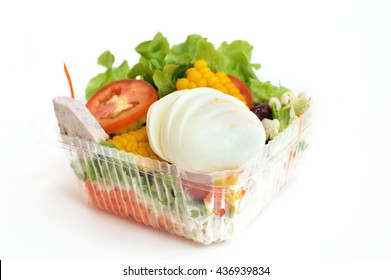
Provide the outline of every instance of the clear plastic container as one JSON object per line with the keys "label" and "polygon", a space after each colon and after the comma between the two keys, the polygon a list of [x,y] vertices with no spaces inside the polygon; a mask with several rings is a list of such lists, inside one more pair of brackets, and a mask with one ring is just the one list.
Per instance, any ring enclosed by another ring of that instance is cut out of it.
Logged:
{"label": "clear plastic container", "polygon": [[208,175],[189,173],[174,165],[127,153],[69,136],[60,135],[61,145],[66,149],[73,170],[79,179],[83,191],[89,203],[96,207],[152,227],[205,244],[231,239],[253,220],[280,190],[284,186],[288,184],[307,144],[306,138],[312,125],[311,109],[292,122],[285,130],[272,140],[268,142],[262,155],[257,155],[245,165],[237,170],[218,172]]}

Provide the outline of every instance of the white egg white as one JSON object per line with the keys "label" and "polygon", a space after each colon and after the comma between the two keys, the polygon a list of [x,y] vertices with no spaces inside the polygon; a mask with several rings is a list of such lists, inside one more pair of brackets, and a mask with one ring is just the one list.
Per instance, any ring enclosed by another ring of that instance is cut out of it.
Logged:
{"label": "white egg white", "polygon": [[188,90],[183,90],[181,91],[177,91],[170,94],[160,99],[156,102],[151,105],[147,113],[147,129],[148,139],[151,147],[154,152],[162,159],[166,159],[164,151],[161,144],[161,132],[162,122],[166,115],[169,111],[172,104],[176,99],[180,97],[181,94]]}
{"label": "white egg white", "polygon": [[155,153],[165,160],[191,172],[208,173],[238,168],[251,158],[255,153],[261,150],[265,142],[265,132],[262,124],[258,118],[238,99],[211,88],[199,88],[190,90],[178,91],[170,94],[154,103],[149,109],[147,119],[147,128],[150,144]]}

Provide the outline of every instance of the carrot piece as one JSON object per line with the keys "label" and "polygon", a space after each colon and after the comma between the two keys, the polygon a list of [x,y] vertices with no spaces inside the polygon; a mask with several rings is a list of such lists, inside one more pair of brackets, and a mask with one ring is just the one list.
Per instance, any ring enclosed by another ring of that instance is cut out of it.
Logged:
{"label": "carrot piece", "polygon": [[172,222],[167,218],[164,216],[161,215],[157,216],[158,223],[158,227],[161,229],[169,231],[171,231],[175,230],[175,228]]}
{"label": "carrot piece", "polygon": [[[111,190],[99,190],[96,185],[89,180],[88,179],[85,183],[88,193],[92,203],[95,207],[102,208],[117,215],[120,215],[124,217],[128,217],[140,223],[150,226],[153,224],[152,221],[157,221],[156,227],[170,231],[174,230],[175,228],[174,224],[166,217],[152,213],[150,209],[142,204],[136,201],[136,195],[133,190],[123,191],[117,187],[115,187]],[[106,207],[99,206],[101,205],[99,204],[106,205]]]}
{"label": "carrot piece", "polygon": [[74,96],[74,92],[72,82],[68,71],[65,62],[64,64],[64,69],[69,85],[71,93],[71,98],[74,99],[75,99]]}

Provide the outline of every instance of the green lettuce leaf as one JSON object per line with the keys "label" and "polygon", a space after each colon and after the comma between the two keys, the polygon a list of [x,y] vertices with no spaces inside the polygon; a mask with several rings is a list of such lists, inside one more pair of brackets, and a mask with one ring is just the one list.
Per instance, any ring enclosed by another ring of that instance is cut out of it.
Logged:
{"label": "green lettuce leaf", "polygon": [[286,109],[284,110],[280,110],[278,113],[278,119],[280,123],[280,127],[279,131],[281,132],[286,128],[289,126],[291,118],[290,111],[290,109]]}
{"label": "green lettuce leaf", "polygon": [[203,37],[197,34],[191,34],[193,35],[189,35],[184,43],[177,44],[172,46],[171,51],[167,54],[166,59],[166,63],[169,64],[176,64],[181,67],[190,68],[194,60],[198,42],[201,40],[205,40]]}
{"label": "green lettuce leaf", "polygon": [[250,78],[257,79],[253,69],[260,70],[260,64],[251,64],[251,54],[254,47],[247,42],[242,40],[238,40],[228,44],[227,42],[223,42],[219,48],[219,49],[227,58],[227,64],[225,68],[220,70],[228,73],[242,80],[243,82],[248,83]]}
{"label": "green lettuce leaf", "polygon": [[172,46],[171,51],[174,54],[179,55],[186,54],[190,56],[192,58],[194,58],[196,51],[198,42],[201,40],[207,40],[201,36],[197,34],[193,34],[188,36],[185,42],[180,44],[174,45]]}
{"label": "green lettuce leaf", "polygon": [[281,132],[289,125],[291,117],[290,114],[290,108],[280,109],[282,110],[277,110],[277,106],[274,102],[271,107],[272,111],[272,118],[274,119],[278,119],[280,124],[279,132]]}
{"label": "green lettuce leaf", "polygon": [[156,70],[153,75],[153,80],[158,90],[159,95],[159,99],[160,98],[174,91],[175,91],[176,86],[175,82],[177,77],[176,72],[179,66],[175,64],[166,64],[162,70]]}
{"label": "green lettuce leaf", "polygon": [[98,61],[98,65],[100,65],[106,68],[112,68],[113,64],[115,60],[115,58],[113,54],[108,50],[107,50],[99,56]]}
{"label": "green lettuce leaf", "polygon": [[168,41],[162,34],[163,33],[158,32],[152,40],[143,42],[137,46],[135,50],[145,59],[151,62],[152,69],[159,69],[165,66],[165,58],[168,53],[170,49]]}
{"label": "green lettuce leaf", "polygon": [[209,67],[214,71],[221,71],[223,70],[220,70],[225,68],[228,62],[228,58],[222,53],[216,49],[212,43],[206,41],[206,39],[202,39],[197,42],[196,49],[194,56],[194,60],[203,59],[207,62],[208,66]]}
{"label": "green lettuce leaf", "polygon": [[107,141],[103,141],[99,142],[100,145],[105,147],[118,149],[118,148],[114,143]]}
{"label": "green lettuce leaf", "polygon": [[[286,87],[276,86],[268,82],[260,81],[254,70],[260,70],[261,64],[251,62],[252,56],[253,46],[247,42],[242,40],[237,40],[230,43],[224,42],[217,48],[205,38],[197,34],[190,34],[183,43],[177,44],[171,47],[167,39],[159,31],[152,39],[141,43],[135,48],[136,52],[140,55],[139,60],[131,69],[125,60],[118,68],[113,68],[114,60],[114,56],[108,51],[104,52],[98,59],[98,64],[108,69],[104,72],[91,79],[86,89],[87,100],[101,87],[115,80],[128,77],[141,79],[153,85],[159,93],[159,97],[163,97],[175,90],[176,81],[180,78],[184,77],[187,69],[191,67],[196,60],[203,59],[207,62],[209,67],[214,71],[222,71],[232,75],[242,80],[248,86],[253,98],[254,104],[258,104],[262,102],[267,102],[271,97],[275,97],[279,98],[284,92],[289,91]],[[295,107],[300,107],[302,105],[298,104]],[[302,108],[297,109],[302,112]]]}
{"label": "green lettuce leaf", "polygon": [[254,104],[265,103],[267,103],[271,97],[281,98],[282,94],[290,90],[286,88],[281,86],[276,86],[272,85],[269,81],[265,82],[263,82],[257,79],[251,78],[250,77],[248,84],[249,89],[252,94]]}
{"label": "green lettuce leaf", "polygon": [[142,58],[139,63],[135,64],[130,70],[128,74],[129,79],[130,78],[139,78],[153,85],[153,74],[155,70],[153,70],[152,62],[144,58]]}
{"label": "green lettuce leaf", "polygon": [[121,66],[116,67],[112,67],[115,60],[114,56],[108,51],[106,51],[100,55],[98,59],[98,64],[108,69],[107,70],[93,78],[89,82],[85,90],[85,96],[88,101],[95,93],[98,90],[104,86],[114,81],[122,79],[127,78],[130,69],[126,60],[122,62]]}

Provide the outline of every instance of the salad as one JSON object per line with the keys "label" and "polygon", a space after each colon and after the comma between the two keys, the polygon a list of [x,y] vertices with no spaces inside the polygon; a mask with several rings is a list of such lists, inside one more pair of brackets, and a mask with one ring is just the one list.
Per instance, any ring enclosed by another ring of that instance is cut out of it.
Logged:
{"label": "salad", "polygon": [[[157,33],[153,39],[139,44],[136,48],[140,60],[131,67],[126,60],[114,67],[115,57],[110,51],[103,52],[98,58],[98,64],[104,67],[103,72],[90,79],[85,91],[86,103],[82,105],[73,100],[58,99],[54,101],[61,134],[72,147],[71,167],[83,184],[86,195],[93,205],[139,222],[205,243],[227,239],[241,226],[249,222],[250,213],[258,213],[262,205],[249,207],[250,200],[266,197],[267,188],[260,188],[261,184],[282,186],[267,172],[259,172],[274,144],[285,135],[293,135],[298,127],[302,128],[303,117],[310,106],[310,98],[305,94],[294,95],[288,88],[274,85],[267,81],[261,81],[256,74],[261,65],[250,61],[253,47],[246,41],[238,40],[231,43],[224,42],[217,48],[205,38],[197,34],[189,35],[183,43],[171,45],[161,33]],[[281,170],[287,173],[293,161],[305,147],[305,143],[301,141],[293,144]],[[88,128],[92,129],[91,133],[84,134]],[[58,107],[65,107],[65,114]],[[64,121],[64,116],[72,116]]]}

